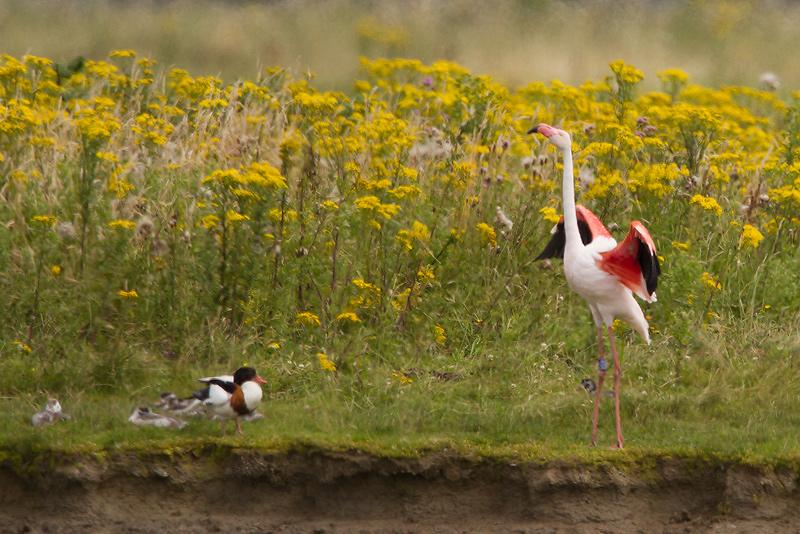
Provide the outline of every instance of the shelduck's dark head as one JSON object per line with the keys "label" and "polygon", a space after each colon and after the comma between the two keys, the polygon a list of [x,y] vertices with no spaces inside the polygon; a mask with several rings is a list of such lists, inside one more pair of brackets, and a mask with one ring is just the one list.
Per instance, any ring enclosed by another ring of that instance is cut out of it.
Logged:
{"label": "shelduck's dark head", "polygon": [[245,366],[237,369],[233,376],[234,376],[234,383],[240,385],[244,384],[246,382],[250,381],[254,381],[259,384],[265,384],[266,382],[263,378],[259,376],[254,368]]}
{"label": "shelduck's dark head", "polygon": [[527,131],[528,134],[538,133],[547,138],[550,143],[559,148],[563,149],[571,147],[571,140],[570,136],[567,132],[544,123],[541,123]]}

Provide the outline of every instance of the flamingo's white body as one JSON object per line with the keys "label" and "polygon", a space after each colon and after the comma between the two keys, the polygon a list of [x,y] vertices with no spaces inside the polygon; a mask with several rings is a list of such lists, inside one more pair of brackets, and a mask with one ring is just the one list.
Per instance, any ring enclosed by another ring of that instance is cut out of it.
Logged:
{"label": "flamingo's white body", "polygon": [[660,269],[653,240],[640,221],[632,221],[628,236],[619,245],[596,216],[586,208],[575,204],[574,180],[570,137],[568,133],[545,124],[540,124],[528,133],[540,133],[562,152],[564,172],[562,185],[564,216],[554,230],[552,239],[538,259],[563,256],[565,276],[570,287],[586,300],[591,310],[598,334],[599,374],[593,413],[592,444],[596,444],[600,401],[607,365],[605,361],[603,331],[606,330],[614,362],[615,386],[614,390],[617,439],[617,447],[623,448],[620,412],[620,391],[621,371],[612,328],[615,317],[629,323],[649,344],[648,322],[634,297],[634,293],[647,302],[656,302],[655,290]]}

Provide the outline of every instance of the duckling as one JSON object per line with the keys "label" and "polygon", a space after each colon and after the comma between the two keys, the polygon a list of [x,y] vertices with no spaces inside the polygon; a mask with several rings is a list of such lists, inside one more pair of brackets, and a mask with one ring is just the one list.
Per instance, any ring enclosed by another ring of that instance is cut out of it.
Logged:
{"label": "duckling", "polygon": [[202,401],[194,397],[182,398],[178,398],[177,395],[171,392],[165,392],[160,395],[160,400],[153,405],[156,408],[162,408],[176,415],[181,415],[190,416],[202,414]]}
{"label": "duckling", "polygon": [[187,423],[183,421],[172,417],[162,415],[151,411],[149,407],[136,407],[128,420],[128,421],[138,426],[153,426],[161,428],[183,428]]}
{"label": "duckling", "polygon": [[43,410],[33,415],[31,421],[33,426],[38,427],[48,425],[61,420],[65,420],[70,419],[68,415],[62,412],[62,408],[58,400],[54,398],[49,398]]}

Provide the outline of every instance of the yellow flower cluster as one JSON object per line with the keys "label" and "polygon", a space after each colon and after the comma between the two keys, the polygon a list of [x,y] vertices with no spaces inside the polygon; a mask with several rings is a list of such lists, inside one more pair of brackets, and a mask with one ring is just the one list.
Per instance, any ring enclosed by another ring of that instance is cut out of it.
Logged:
{"label": "yellow flower cluster", "polygon": [[[174,264],[209,285],[204,289],[226,321],[269,330],[264,318],[282,314],[282,323],[313,329],[331,321],[348,334],[391,323],[410,331],[421,327],[443,345],[448,340],[442,326],[431,324],[444,303],[443,290],[467,275],[465,265],[521,265],[515,257],[541,241],[560,218],[562,159],[540,136],[526,135],[533,122],[550,123],[571,133],[577,200],[599,214],[610,227],[636,217],[647,224],[676,273],[714,268],[710,240],[737,257],[726,277],[733,281],[749,275],[758,259],[797,239],[800,228],[800,97],[745,87],[710,88],[693,83],[685,72],[674,68],[658,72],[655,91],[642,82],[644,72],[620,60],[610,64],[609,76],[574,86],[559,81],[533,82],[514,91],[449,61],[428,64],[412,59],[361,59],[362,74],[350,93],[321,91],[282,68],[266,69],[255,79],[229,83],[215,76],[196,76],[177,68],[156,72],[155,62],[130,50],[117,50],[74,71],[45,58],[0,56],[0,176],[5,176],[6,205],[0,207],[0,219],[27,227],[17,245],[37,250],[49,284],[60,285],[61,263],[70,274],[85,262],[69,255],[86,248],[87,270],[101,258],[114,257],[117,272],[134,272],[138,268],[170,269],[163,250],[175,251]],[[402,28],[373,26],[360,35],[373,47],[402,46]],[[161,285],[170,276],[144,276],[135,282],[144,295],[164,294]],[[144,212],[156,219],[145,241],[135,225]],[[728,297],[717,277],[705,272],[699,284]],[[139,293],[108,286],[102,293],[135,300]],[[276,291],[293,301],[274,313]],[[513,239],[513,246],[497,248],[501,239]],[[193,294],[193,285],[175,294]]]}
{"label": "yellow flower cluster", "polygon": [[337,368],[336,364],[330,360],[325,352],[318,352],[317,355],[319,363],[321,368],[326,371],[331,373],[336,372]]}
{"label": "yellow flower cluster", "polygon": [[490,247],[495,248],[497,247],[497,238],[495,229],[491,226],[485,222],[481,222],[476,225],[476,229],[477,229],[481,237]]}
{"label": "yellow flower cluster", "polygon": [[704,210],[715,213],[718,216],[722,214],[722,208],[718,202],[713,197],[696,194],[690,198],[690,203],[700,206]]}
{"label": "yellow flower cluster", "polygon": [[703,272],[701,276],[701,282],[708,288],[715,290],[721,290],[722,286],[721,282],[715,277],[711,274],[707,272]]}
{"label": "yellow flower cluster", "polygon": [[402,229],[398,231],[396,238],[403,246],[406,251],[409,251],[413,250],[413,245],[415,241],[423,244],[428,242],[430,238],[430,231],[424,223],[414,220],[410,229]]}
{"label": "yellow flower cluster", "polygon": [[309,326],[321,326],[321,322],[319,316],[309,311],[303,311],[297,313],[295,318],[295,322],[300,325]]}
{"label": "yellow flower cluster", "polygon": [[763,234],[755,227],[749,224],[746,224],[742,226],[742,231],[740,239],[740,243],[753,248],[757,248],[761,242],[764,238]]}

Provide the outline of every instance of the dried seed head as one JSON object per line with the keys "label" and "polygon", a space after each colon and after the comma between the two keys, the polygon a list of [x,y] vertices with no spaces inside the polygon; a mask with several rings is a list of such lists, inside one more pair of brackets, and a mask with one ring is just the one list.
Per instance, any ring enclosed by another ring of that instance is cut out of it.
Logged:
{"label": "dried seed head", "polygon": [[136,226],[136,237],[143,240],[148,238],[152,235],[154,226],[153,220],[147,215],[142,215],[139,219]]}
{"label": "dried seed head", "polygon": [[768,91],[776,91],[780,88],[781,84],[780,78],[774,73],[769,71],[761,74],[759,78],[759,82],[762,87],[763,88]]}
{"label": "dried seed head", "polygon": [[162,257],[166,255],[169,251],[169,247],[167,243],[162,239],[157,237],[153,240],[152,245],[152,252],[154,256],[158,257]]}
{"label": "dried seed head", "polygon": [[55,228],[56,233],[64,240],[73,239],[77,236],[75,226],[70,222],[59,222]]}
{"label": "dried seed head", "polygon": [[500,206],[496,206],[496,220],[498,225],[502,228],[501,233],[505,234],[512,231],[513,227],[513,223],[510,218],[506,215]]}

